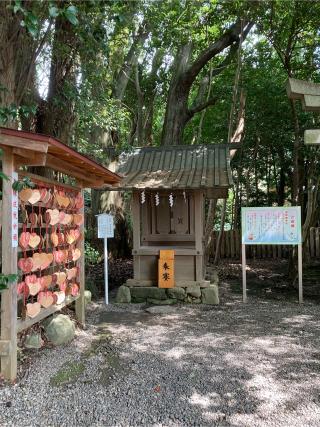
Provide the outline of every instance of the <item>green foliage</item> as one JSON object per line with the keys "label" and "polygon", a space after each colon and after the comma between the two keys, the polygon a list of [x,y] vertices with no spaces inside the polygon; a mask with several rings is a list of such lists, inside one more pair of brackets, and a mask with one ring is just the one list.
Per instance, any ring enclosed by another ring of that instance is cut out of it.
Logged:
{"label": "green foliage", "polygon": [[19,192],[24,189],[27,188],[34,188],[35,186],[35,185],[31,180],[29,177],[24,177],[24,178],[18,181],[14,181],[12,185],[12,187],[15,191]]}
{"label": "green foliage", "polygon": [[18,279],[18,275],[16,274],[11,274],[7,275],[0,273],[0,291],[7,289],[9,285],[13,283]]}
{"label": "green foliage", "polygon": [[88,265],[94,265],[100,262],[101,258],[99,251],[98,251],[92,247],[88,241],[85,241],[85,260]]}

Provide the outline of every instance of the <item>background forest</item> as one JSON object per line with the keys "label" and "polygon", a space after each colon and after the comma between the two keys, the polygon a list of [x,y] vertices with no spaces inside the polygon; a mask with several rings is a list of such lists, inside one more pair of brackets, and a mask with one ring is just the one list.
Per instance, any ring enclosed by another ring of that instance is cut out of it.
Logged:
{"label": "background forest", "polygon": [[[107,165],[133,146],[153,145],[238,143],[239,147],[231,160],[235,184],[226,206],[219,203],[208,207],[207,230],[213,223],[218,230],[225,211],[225,229],[239,229],[241,206],[301,205],[303,213],[303,233],[307,238],[310,227],[316,226],[319,218],[319,157],[317,149],[303,146],[303,130],[319,126],[319,116],[301,111],[300,103],[287,99],[285,86],[289,76],[319,82],[320,3],[316,1],[277,0],[273,1],[220,1],[216,0],[110,1],[35,1],[10,0],[0,2],[0,121],[2,126],[15,127],[53,135],[69,145]],[[118,215],[118,231],[123,255],[129,252],[130,238],[126,205],[121,197],[102,196],[104,203],[115,205]],[[100,193],[93,193],[92,198],[93,215],[100,210]]]}

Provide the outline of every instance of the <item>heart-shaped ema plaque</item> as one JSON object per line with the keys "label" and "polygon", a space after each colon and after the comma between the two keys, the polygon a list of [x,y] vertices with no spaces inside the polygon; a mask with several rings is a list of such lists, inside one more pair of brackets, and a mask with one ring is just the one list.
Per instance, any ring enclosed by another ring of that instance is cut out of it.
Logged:
{"label": "heart-shaped ema plaque", "polygon": [[78,226],[82,225],[84,221],[84,218],[82,214],[74,214],[73,217],[73,223]]}
{"label": "heart-shaped ema plaque", "polygon": [[31,197],[33,192],[32,189],[28,188],[24,189],[22,189],[19,193],[19,197],[21,201],[25,203],[28,202],[29,198]]}
{"label": "heart-shaped ema plaque", "polygon": [[70,201],[69,197],[66,196],[64,192],[58,192],[55,197],[57,204],[63,208],[69,207]]}
{"label": "heart-shaped ema plaque", "polygon": [[35,233],[34,232],[30,234],[29,245],[32,249],[34,249],[39,245],[41,241],[41,237]]}
{"label": "heart-shaped ema plaque", "polygon": [[38,299],[37,297],[38,303],[40,303],[42,307],[47,308],[54,304],[54,300],[53,293],[50,291],[43,291],[38,294]]}
{"label": "heart-shaped ema plaque", "polygon": [[41,290],[41,285],[39,280],[38,280],[34,283],[30,283],[28,284],[29,292],[30,295],[33,296],[37,295]]}
{"label": "heart-shaped ema plaque", "polygon": [[65,262],[65,252],[62,250],[57,250],[59,251],[54,251],[54,254],[53,252],[55,262],[59,264]]}
{"label": "heart-shaped ema plaque", "polygon": [[71,224],[73,220],[73,215],[69,214],[65,214],[64,218],[60,221],[60,224],[65,225]]}
{"label": "heart-shaped ema plaque", "polygon": [[29,295],[29,288],[27,284],[24,281],[17,284],[17,294],[20,295],[24,295],[26,299]]}
{"label": "heart-shaped ema plaque", "polygon": [[67,282],[63,282],[63,283],[59,285],[60,292],[61,291],[66,292],[67,286]]}
{"label": "heart-shaped ema plaque", "polygon": [[67,243],[69,244],[73,244],[76,240],[73,228],[68,234],[67,232],[66,239]]}
{"label": "heart-shaped ema plaque", "polygon": [[58,246],[59,242],[58,235],[56,232],[52,232],[54,233],[51,233],[50,237],[52,244],[54,247]]}
{"label": "heart-shaped ema plaque", "polygon": [[19,239],[19,244],[22,249],[27,249],[28,245],[29,245],[30,237],[30,233],[28,232],[22,232]]}
{"label": "heart-shaped ema plaque", "polygon": [[42,276],[40,279],[41,288],[42,292],[43,290],[47,290],[50,285],[51,285],[52,281],[52,276],[50,275],[45,275],[47,276]]}
{"label": "heart-shaped ema plaque", "polygon": [[33,274],[26,276],[25,279],[26,284],[28,285],[32,283],[36,283],[38,279],[36,275],[34,274]]}
{"label": "heart-shaped ema plaque", "polygon": [[75,248],[77,249],[72,250],[72,259],[73,261],[77,261],[81,256],[81,252],[79,248]]}
{"label": "heart-shaped ema plaque", "polygon": [[65,272],[57,272],[54,274],[56,277],[56,282],[59,286],[63,284],[66,280],[67,276]]}
{"label": "heart-shaped ema plaque", "polygon": [[75,297],[76,296],[79,294],[79,285],[75,283],[73,283],[71,287],[71,295]]}
{"label": "heart-shaped ema plaque", "polygon": [[42,261],[41,269],[44,270],[49,267],[51,263],[52,263],[54,258],[52,253],[41,253]]}
{"label": "heart-shaped ema plaque", "polygon": [[41,306],[39,302],[34,302],[36,303],[28,303],[26,306],[26,312],[27,316],[31,318],[35,318],[40,312],[41,310]]}
{"label": "heart-shaped ema plaque", "polygon": [[50,253],[35,253],[32,258],[33,262],[33,266],[32,271],[35,271],[39,269],[44,270],[52,263],[53,259],[53,255]]}
{"label": "heart-shaped ema plaque", "polygon": [[18,266],[20,270],[21,270],[25,273],[29,273],[32,271],[33,267],[33,259],[29,257],[30,258],[20,258],[18,262]]}
{"label": "heart-shaped ema plaque", "polygon": [[65,292],[63,291],[55,291],[54,293],[56,296],[56,304],[58,305],[62,304],[65,300]]}
{"label": "heart-shaped ema plaque", "polygon": [[70,269],[66,269],[67,275],[67,279],[70,280],[71,280],[76,277],[77,273],[77,267],[74,267]]}
{"label": "heart-shaped ema plaque", "polygon": [[34,204],[40,201],[41,197],[41,194],[39,190],[38,189],[34,189],[33,191],[32,189],[32,194],[28,200],[30,204]]}
{"label": "heart-shaped ema plaque", "polygon": [[59,222],[61,225],[65,217],[66,213],[64,211],[60,211],[59,214]]}
{"label": "heart-shaped ema plaque", "polygon": [[84,200],[82,196],[78,193],[75,199],[75,207],[78,209],[82,208],[84,205]]}
{"label": "heart-shaped ema plaque", "polygon": [[42,262],[42,254],[38,253],[34,253],[32,257],[33,263],[32,271],[35,271],[41,268]]}
{"label": "heart-shaped ema plaque", "polygon": [[59,220],[59,210],[55,209],[49,209],[45,212],[50,215],[50,222],[49,220],[50,225],[54,225],[58,224]]}

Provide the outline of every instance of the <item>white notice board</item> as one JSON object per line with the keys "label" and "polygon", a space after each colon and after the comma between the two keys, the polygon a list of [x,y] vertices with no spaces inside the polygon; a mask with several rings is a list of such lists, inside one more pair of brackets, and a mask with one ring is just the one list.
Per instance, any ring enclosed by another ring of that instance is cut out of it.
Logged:
{"label": "white notice board", "polygon": [[113,238],[114,236],[114,220],[112,215],[103,213],[105,214],[99,214],[98,217],[98,238],[105,238],[103,239],[109,238]]}

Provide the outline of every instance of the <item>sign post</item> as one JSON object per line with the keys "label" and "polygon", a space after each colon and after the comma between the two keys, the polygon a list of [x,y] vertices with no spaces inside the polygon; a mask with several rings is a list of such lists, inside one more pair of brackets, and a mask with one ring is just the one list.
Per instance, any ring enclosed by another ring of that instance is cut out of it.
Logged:
{"label": "sign post", "polygon": [[105,304],[109,304],[108,273],[108,245],[107,238],[114,238],[114,221],[113,216],[105,213],[97,215],[98,219],[98,238],[104,238],[104,263],[105,285]]}
{"label": "sign post", "polygon": [[294,245],[298,246],[298,274],[299,296],[299,303],[303,303],[302,272],[302,246],[301,223],[301,207],[250,207],[241,209],[242,223],[242,271],[243,293],[243,302],[247,302],[246,269],[246,245],[260,245],[264,244],[271,245]]}

